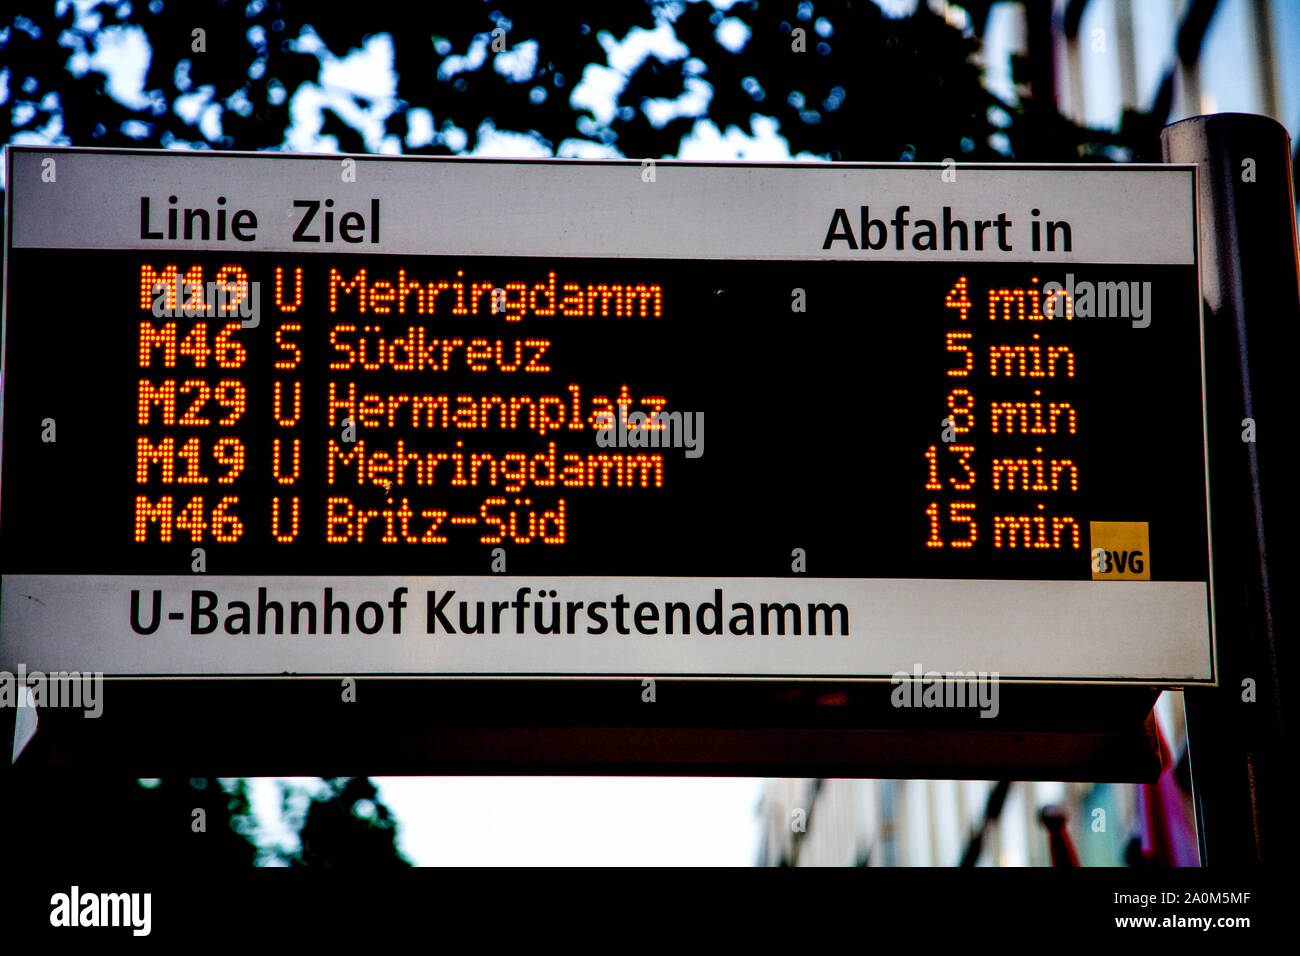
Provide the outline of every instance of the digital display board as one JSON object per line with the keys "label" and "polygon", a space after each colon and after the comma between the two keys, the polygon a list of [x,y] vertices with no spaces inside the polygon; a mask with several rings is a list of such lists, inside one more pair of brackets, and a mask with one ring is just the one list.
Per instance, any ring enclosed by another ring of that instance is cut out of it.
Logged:
{"label": "digital display board", "polygon": [[0,508],[4,660],[134,675],[328,673],[881,677],[912,668],[998,671],[1005,679],[1177,682],[1213,681],[1200,312],[1190,168],[724,166],[617,164],[390,160],[15,149],[10,156]]}

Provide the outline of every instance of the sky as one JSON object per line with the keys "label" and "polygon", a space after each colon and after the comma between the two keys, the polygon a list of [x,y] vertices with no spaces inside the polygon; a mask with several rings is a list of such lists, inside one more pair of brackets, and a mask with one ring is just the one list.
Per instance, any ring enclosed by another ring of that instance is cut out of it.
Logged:
{"label": "sky", "polygon": [[[757,860],[760,831],[758,808],[761,780],[751,778],[573,777],[373,777],[380,798],[398,820],[398,847],[415,866],[753,866]],[[258,843],[295,849],[298,837],[281,812],[281,790],[304,791],[320,789],[316,778],[256,778],[249,780],[251,808],[258,825]]]}
{"label": "sky", "polygon": [[416,778],[374,778],[383,800],[402,820],[398,844],[417,864],[480,865],[546,865],[753,866],[757,860],[759,825],[757,813],[760,783],[757,779],[570,777]]}

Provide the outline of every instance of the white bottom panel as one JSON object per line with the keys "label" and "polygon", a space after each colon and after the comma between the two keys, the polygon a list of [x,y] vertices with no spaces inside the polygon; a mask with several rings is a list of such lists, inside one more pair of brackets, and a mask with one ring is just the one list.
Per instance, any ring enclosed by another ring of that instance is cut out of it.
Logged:
{"label": "white bottom panel", "polygon": [[[110,675],[584,675],[885,678],[899,672],[997,672],[1003,679],[1104,680],[1174,683],[1213,680],[1207,586],[1196,582],[1057,582],[791,578],[475,577],[313,577],[4,575],[0,583],[0,668],[104,673]],[[275,603],[281,608],[280,633],[276,633]],[[479,621],[485,633],[463,633]],[[152,615],[156,592],[161,613]]]}

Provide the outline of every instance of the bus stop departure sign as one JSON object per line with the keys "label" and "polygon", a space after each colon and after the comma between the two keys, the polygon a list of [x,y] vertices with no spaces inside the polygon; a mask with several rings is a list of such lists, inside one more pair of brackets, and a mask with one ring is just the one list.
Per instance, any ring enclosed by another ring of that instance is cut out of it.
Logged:
{"label": "bus stop departure sign", "polygon": [[319,157],[10,147],[8,151],[0,500],[0,666],[130,676],[304,675],[569,676],[886,679],[897,672],[996,671],[1003,679],[1180,684],[1215,681],[1193,167],[784,165]]}

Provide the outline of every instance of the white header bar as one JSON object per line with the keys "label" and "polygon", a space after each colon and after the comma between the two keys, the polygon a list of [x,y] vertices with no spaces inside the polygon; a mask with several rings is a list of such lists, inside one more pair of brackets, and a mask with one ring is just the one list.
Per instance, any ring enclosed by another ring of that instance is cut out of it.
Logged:
{"label": "white header bar", "polygon": [[1195,261],[1194,166],[860,165],[842,163],[712,164],[666,161],[497,160],[8,147],[12,245],[16,248],[382,253],[387,254],[708,259],[1191,264]]}

